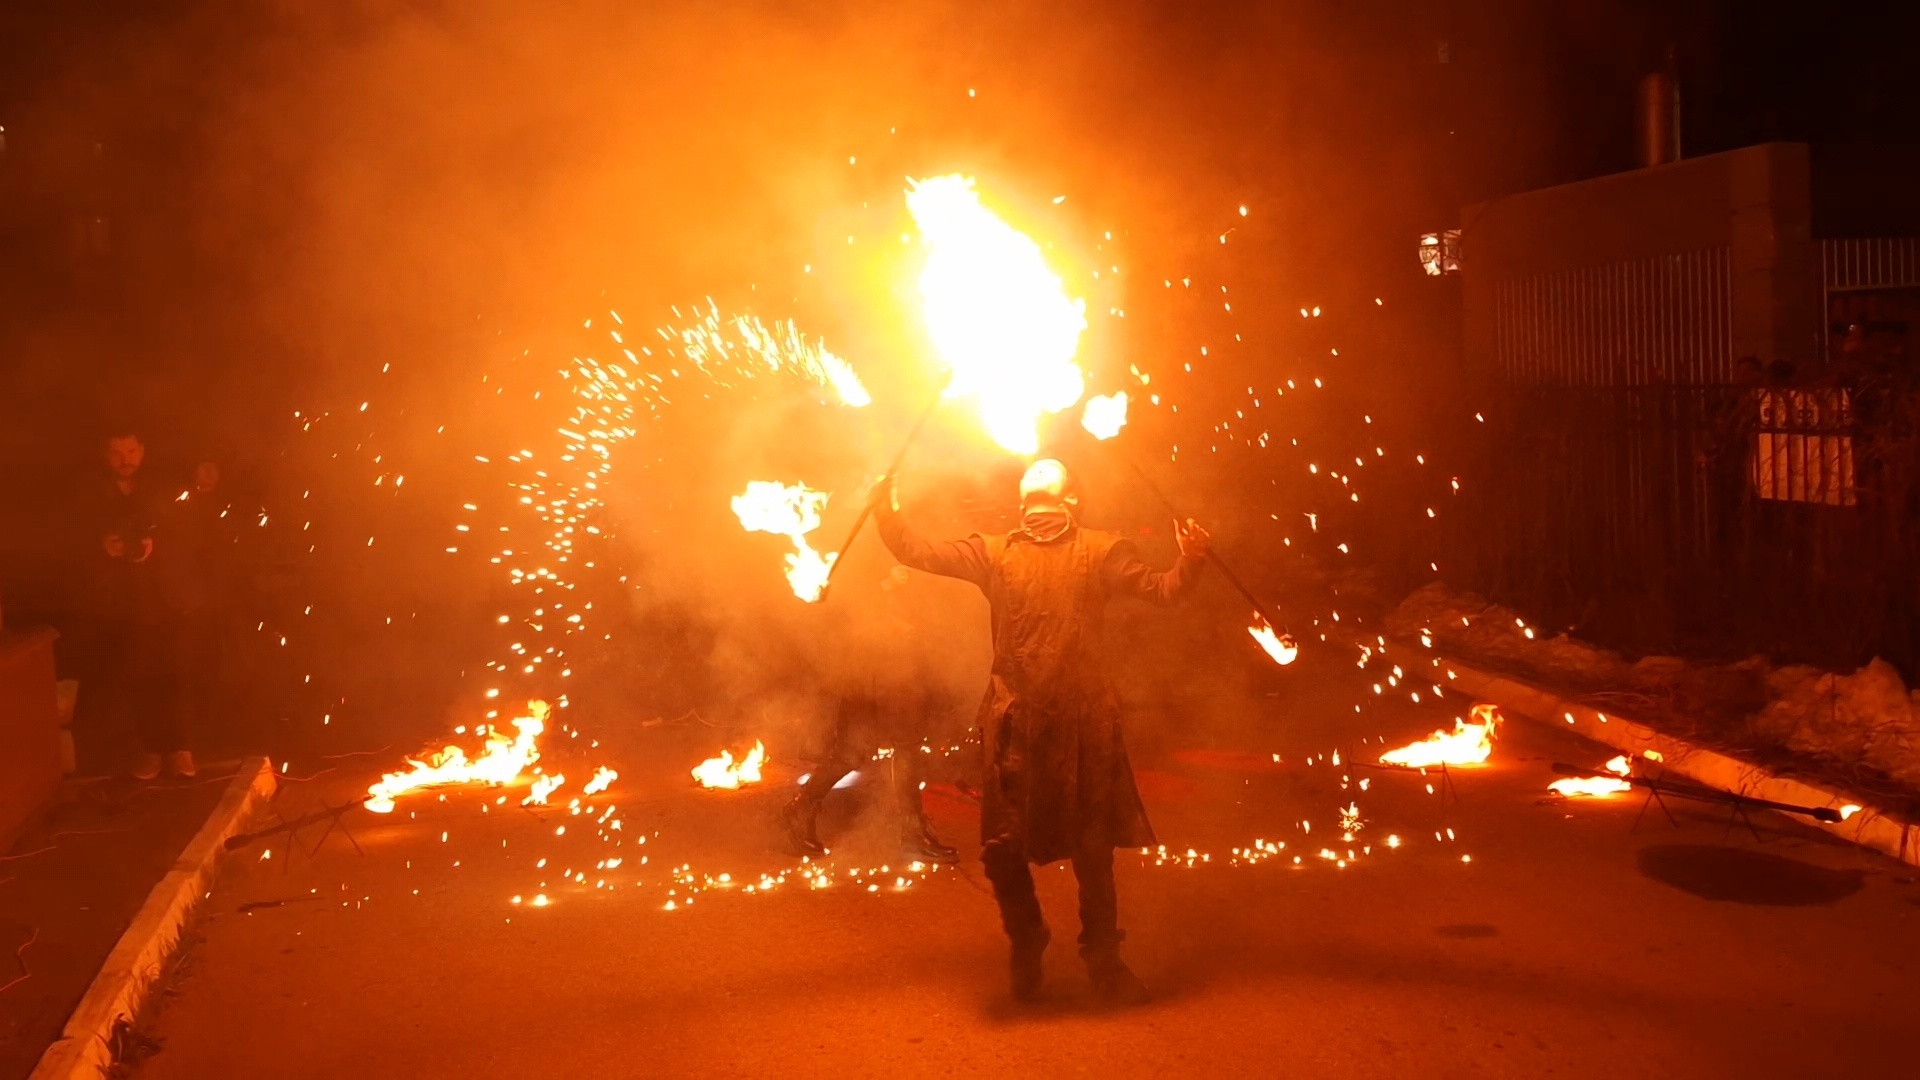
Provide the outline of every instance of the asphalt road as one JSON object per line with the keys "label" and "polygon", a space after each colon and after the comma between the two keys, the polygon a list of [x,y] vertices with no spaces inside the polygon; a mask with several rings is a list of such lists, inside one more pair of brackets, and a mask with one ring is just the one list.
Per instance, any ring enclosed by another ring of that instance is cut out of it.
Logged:
{"label": "asphalt road", "polygon": [[129,922],[212,811],[234,770],[233,764],[203,763],[201,775],[195,780],[167,779],[145,784],[126,779],[68,778],[46,811],[0,860],[0,988],[0,1077],[27,1077],[50,1040],[57,1037]]}
{"label": "asphalt road", "polygon": [[[692,789],[684,771],[707,752],[704,730],[657,730],[593,749],[588,738],[554,739],[546,762],[570,777],[547,808],[519,808],[524,788],[413,794],[390,816],[348,815],[361,855],[335,833],[313,857],[277,842],[235,858],[208,903],[189,954],[142,1032],[155,1049],[133,1071],[142,1077],[893,1075],[1734,1076],[1912,1076],[1920,890],[1910,869],[1768,817],[1763,844],[1703,809],[1677,806],[1677,827],[1629,798],[1574,802],[1543,796],[1553,759],[1598,763],[1610,753],[1548,728],[1510,721],[1488,766],[1454,773],[1458,803],[1427,793],[1422,777],[1338,768],[1321,755],[1341,747],[1344,763],[1433,730],[1465,704],[1372,697],[1367,673],[1328,649],[1303,656],[1280,695],[1245,702],[1259,737],[1177,739],[1139,764],[1149,809],[1176,862],[1124,852],[1118,862],[1129,959],[1158,995],[1148,1006],[1115,1012],[1092,1003],[1077,965],[1070,871],[1041,871],[1041,892],[1055,929],[1046,1001],[1018,1007],[1004,989],[1004,946],[977,862],[974,807],[946,786],[930,791],[931,809],[970,860],[956,870],[912,873],[889,850],[884,803],[847,792],[826,825],[835,848],[825,889],[769,848],[771,809],[792,790],[793,766],[780,762],[762,786],[725,794]],[[337,771],[284,792],[288,816],[364,786],[368,776]],[[566,805],[598,763],[623,775],[580,814]],[[1254,864],[1232,856],[1257,838],[1286,847]],[[1365,823],[1343,841],[1338,810],[1354,803]]]}

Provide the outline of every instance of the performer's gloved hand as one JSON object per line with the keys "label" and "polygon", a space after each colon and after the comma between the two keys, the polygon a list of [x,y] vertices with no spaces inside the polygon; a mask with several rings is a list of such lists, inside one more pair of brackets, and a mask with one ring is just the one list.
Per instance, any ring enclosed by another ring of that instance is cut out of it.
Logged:
{"label": "performer's gloved hand", "polygon": [[868,509],[877,512],[891,512],[899,510],[895,494],[895,485],[891,475],[884,475],[875,482],[868,492]]}
{"label": "performer's gloved hand", "polygon": [[1189,517],[1183,522],[1175,519],[1174,528],[1179,549],[1182,556],[1197,559],[1203,559],[1210,553],[1210,534]]}

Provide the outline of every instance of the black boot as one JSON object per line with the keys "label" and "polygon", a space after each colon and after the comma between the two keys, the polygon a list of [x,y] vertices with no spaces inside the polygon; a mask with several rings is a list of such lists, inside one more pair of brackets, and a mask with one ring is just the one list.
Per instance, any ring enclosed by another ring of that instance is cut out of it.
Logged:
{"label": "black boot", "polygon": [[781,811],[781,822],[788,848],[795,855],[817,858],[825,856],[828,852],[817,836],[816,823],[819,805],[803,793],[792,800]]}
{"label": "black boot", "polygon": [[1132,1006],[1144,1004],[1151,999],[1150,991],[1134,972],[1120,960],[1116,947],[1091,953],[1083,953],[1094,995],[1099,1000],[1107,1004]]}
{"label": "black boot", "polygon": [[1051,937],[1034,888],[1031,872],[1021,847],[1003,837],[989,838],[983,844],[982,863],[993,888],[1003,927],[1010,943],[1010,986],[1013,998],[1029,1002],[1039,995],[1044,976],[1043,955]]}
{"label": "black boot", "polygon": [[1010,991],[1015,1000],[1025,1002],[1034,1000],[1039,996],[1044,979],[1044,953],[1050,940],[1050,934],[1043,923],[1037,931],[1024,933],[1011,939],[1010,960]]}
{"label": "black boot", "polygon": [[960,861],[957,850],[943,843],[934,831],[930,822],[923,815],[906,820],[903,827],[901,850],[903,855],[911,859],[942,865],[951,865]]}

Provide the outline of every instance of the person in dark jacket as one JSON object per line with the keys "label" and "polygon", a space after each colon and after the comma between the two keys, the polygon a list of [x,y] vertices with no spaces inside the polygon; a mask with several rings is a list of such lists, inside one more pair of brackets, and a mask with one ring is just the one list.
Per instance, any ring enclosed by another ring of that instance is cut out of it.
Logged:
{"label": "person in dark jacket", "polygon": [[1044,458],[1021,479],[1022,526],[1004,535],[932,543],[913,533],[898,512],[890,477],[875,487],[876,522],[885,546],[906,566],[975,583],[989,600],[994,655],[990,679],[978,716],[984,763],[981,829],[984,862],[1009,940],[1011,989],[1023,1001],[1037,995],[1043,979],[1043,953],[1050,939],[1029,866],[1070,859],[1080,888],[1080,952],[1097,996],[1133,1004],[1147,999],[1146,987],[1122,961],[1112,860],[1115,847],[1147,847],[1155,842],[1123,743],[1118,700],[1105,671],[1101,644],[1106,602],[1117,595],[1168,605],[1194,584],[1208,549],[1208,534],[1191,520],[1174,523],[1181,556],[1170,570],[1157,572],[1142,560],[1131,541],[1079,526],[1069,474],[1059,462]]}
{"label": "person in dark jacket", "polygon": [[163,497],[142,471],[146,448],[138,433],[127,431],[107,437],[102,446],[106,474],[88,494],[88,504],[81,510],[86,539],[95,549],[89,576],[90,664],[82,679],[82,702],[105,727],[92,733],[109,742],[133,735],[139,750],[130,772],[136,779],[154,779],[164,763],[178,775],[193,776],[194,765],[178,725],[169,660],[168,604],[160,575],[169,555],[155,547],[163,513]]}

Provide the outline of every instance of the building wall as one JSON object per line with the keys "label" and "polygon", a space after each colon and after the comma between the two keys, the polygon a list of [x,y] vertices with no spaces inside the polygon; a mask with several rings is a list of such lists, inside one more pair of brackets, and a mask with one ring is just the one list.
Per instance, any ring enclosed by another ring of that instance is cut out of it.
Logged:
{"label": "building wall", "polygon": [[1812,239],[1809,158],[1804,144],[1768,144],[1504,198],[1468,210],[1462,232],[1463,313],[1469,360],[1482,372],[1527,384],[1576,386],[1699,385],[1728,382],[1737,356],[1817,365],[1826,354],[1821,251]]}

